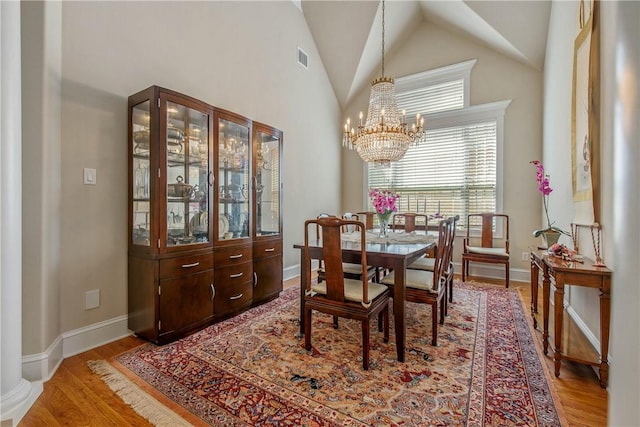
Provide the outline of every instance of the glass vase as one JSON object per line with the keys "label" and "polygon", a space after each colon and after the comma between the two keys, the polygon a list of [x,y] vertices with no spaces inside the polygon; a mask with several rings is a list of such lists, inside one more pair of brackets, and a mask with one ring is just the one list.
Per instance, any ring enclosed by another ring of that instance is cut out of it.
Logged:
{"label": "glass vase", "polygon": [[388,229],[389,223],[391,216],[391,212],[387,212],[389,213],[377,213],[378,220],[380,229],[379,230],[379,237],[384,238],[388,237]]}

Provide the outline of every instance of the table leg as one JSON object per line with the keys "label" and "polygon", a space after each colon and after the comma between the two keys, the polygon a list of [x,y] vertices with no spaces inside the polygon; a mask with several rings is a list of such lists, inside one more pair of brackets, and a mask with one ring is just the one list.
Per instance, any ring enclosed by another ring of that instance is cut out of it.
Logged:
{"label": "table leg", "polygon": [[600,351],[601,355],[600,368],[600,384],[602,388],[606,388],[608,383],[608,372],[609,368],[608,361],[609,334],[610,318],[610,277],[603,277],[603,284],[600,290],[600,325],[601,329],[600,333],[601,337],[601,347]]}
{"label": "table leg", "polygon": [[406,267],[403,262],[401,265],[394,266],[394,291],[393,300],[394,322],[396,340],[397,356],[399,362],[405,362],[405,279]]}
{"label": "table leg", "polygon": [[536,316],[534,315],[538,312],[537,308],[538,302],[538,288],[539,268],[536,262],[531,255],[530,265],[531,275],[530,279],[531,293],[531,314],[533,321],[534,327],[536,330],[538,326]]}
{"label": "table leg", "polygon": [[546,356],[548,352],[549,336],[549,316],[550,308],[549,310],[550,298],[550,283],[549,270],[545,263],[543,266],[543,351]]}
{"label": "table leg", "polygon": [[561,363],[562,329],[563,321],[564,284],[564,279],[558,274],[556,274],[556,288],[554,294],[554,375],[559,378]]}
{"label": "table leg", "polygon": [[300,315],[299,313],[300,336],[304,335],[304,309],[305,293],[306,287],[307,267],[304,254],[304,249],[300,249]]}

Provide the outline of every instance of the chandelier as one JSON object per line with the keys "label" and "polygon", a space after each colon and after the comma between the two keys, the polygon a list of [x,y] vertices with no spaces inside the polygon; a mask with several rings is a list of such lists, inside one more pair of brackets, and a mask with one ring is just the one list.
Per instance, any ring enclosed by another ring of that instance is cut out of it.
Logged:
{"label": "chandelier", "polygon": [[394,79],[384,76],[384,58],[385,46],[384,42],[385,30],[385,2],[382,0],[382,74],[380,78],[373,80],[369,102],[369,108],[366,121],[363,126],[363,113],[361,112],[358,126],[354,130],[349,117],[344,127],[343,146],[356,151],[364,161],[380,166],[388,167],[392,161],[398,161],[404,156],[409,146],[417,142],[423,135],[423,120],[418,112],[415,123],[410,128],[406,122],[405,110],[399,118],[395,92]]}

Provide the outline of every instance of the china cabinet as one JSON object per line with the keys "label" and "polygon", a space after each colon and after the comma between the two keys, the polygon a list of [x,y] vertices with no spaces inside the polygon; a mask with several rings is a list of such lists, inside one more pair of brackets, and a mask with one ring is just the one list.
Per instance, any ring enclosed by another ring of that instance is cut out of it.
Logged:
{"label": "china cabinet", "polygon": [[129,183],[128,224],[129,246],[128,284],[129,328],[141,337],[160,344],[174,340],[214,322],[235,314],[251,306],[277,297],[282,289],[282,244],[280,164],[282,133],[265,125],[255,124],[248,118],[212,106],[194,98],[163,88],[153,86],[129,97],[128,108]]}

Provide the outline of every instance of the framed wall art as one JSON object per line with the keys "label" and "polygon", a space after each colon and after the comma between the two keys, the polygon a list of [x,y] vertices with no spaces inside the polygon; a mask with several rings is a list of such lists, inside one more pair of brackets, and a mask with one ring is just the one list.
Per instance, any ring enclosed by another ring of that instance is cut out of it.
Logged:
{"label": "framed wall art", "polygon": [[600,214],[600,176],[599,137],[600,130],[599,119],[600,112],[599,103],[599,37],[598,2],[594,0],[591,7],[591,14],[583,24],[583,3],[581,3],[581,21],[582,27],[575,41],[573,64],[571,142],[572,176],[572,183],[576,222],[587,223],[598,222]]}

